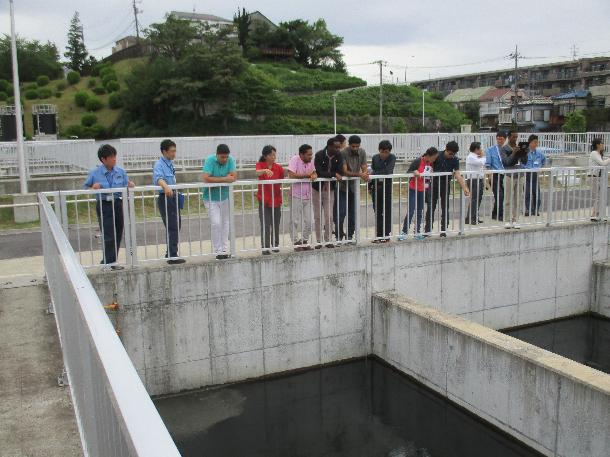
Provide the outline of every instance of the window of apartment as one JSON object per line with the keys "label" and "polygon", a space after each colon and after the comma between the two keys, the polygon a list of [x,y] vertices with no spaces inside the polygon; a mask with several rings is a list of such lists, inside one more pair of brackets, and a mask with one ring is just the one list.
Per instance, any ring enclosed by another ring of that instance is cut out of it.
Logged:
{"label": "window of apartment", "polygon": [[605,97],[595,97],[593,98],[592,99],[592,106],[596,108],[604,108],[605,106]]}
{"label": "window of apartment", "polygon": [[551,110],[547,109],[548,110],[544,110],[543,119],[544,122],[549,122],[550,120],[550,118]]}
{"label": "window of apartment", "polygon": [[604,71],[608,68],[607,67],[606,63],[595,63],[591,65],[591,71],[593,72],[600,71]]}
{"label": "window of apartment", "polygon": [[559,115],[561,116],[565,116],[571,112],[574,111],[575,107],[573,104],[564,104],[559,106]]}
{"label": "window of apartment", "polygon": [[543,110],[538,109],[533,111],[533,120],[536,121],[543,121],[544,119],[544,110]]}

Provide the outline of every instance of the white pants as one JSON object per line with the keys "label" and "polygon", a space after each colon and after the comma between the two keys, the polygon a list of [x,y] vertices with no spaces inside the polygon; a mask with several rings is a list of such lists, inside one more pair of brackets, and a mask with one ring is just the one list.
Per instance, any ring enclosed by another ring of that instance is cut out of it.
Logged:
{"label": "white pants", "polygon": [[230,228],[229,209],[229,200],[213,201],[204,200],[204,205],[208,211],[211,223],[211,236],[213,252],[216,254],[226,254],[230,252],[229,245],[229,232]]}
{"label": "white pants", "polygon": [[291,197],[291,208],[292,236],[293,242],[302,241],[309,241],[309,237],[311,236],[311,226],[312,204],[311,199],[303,199],[296,197]]}

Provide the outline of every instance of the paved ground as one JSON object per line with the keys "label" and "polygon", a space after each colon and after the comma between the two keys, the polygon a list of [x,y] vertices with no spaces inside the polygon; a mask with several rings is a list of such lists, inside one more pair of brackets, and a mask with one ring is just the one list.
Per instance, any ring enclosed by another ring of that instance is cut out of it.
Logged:
{"label": "paved ground", "polygon": [[46,287],[37,279],[13,277],[10,281],[3,278],[0,284],[0,457],[66,457],[83,455],[68,389],[57,386],[57,377],[62,368],[62,359],[53,316],[45,313],[48,294]]}

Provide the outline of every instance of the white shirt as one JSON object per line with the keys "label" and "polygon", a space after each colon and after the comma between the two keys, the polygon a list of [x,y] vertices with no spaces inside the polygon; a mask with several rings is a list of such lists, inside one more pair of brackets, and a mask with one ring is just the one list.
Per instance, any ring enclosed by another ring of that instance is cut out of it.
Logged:
{"label": "white shirt", "polygon": [[479,179],[484,178],[484,174],[486,167],[486,157],[484,156],[480,157],[476,154],[474,152],[470,152],[467,156],[466,161],[466,172],[477,172],[475,173],[468,174],[468,178]]}

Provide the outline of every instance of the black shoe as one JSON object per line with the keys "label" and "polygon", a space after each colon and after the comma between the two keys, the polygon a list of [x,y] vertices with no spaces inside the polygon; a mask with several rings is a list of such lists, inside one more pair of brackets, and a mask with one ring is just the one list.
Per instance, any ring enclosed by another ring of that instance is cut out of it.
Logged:
{"label": "black shoe", "polygon": [[478,222],[478,224],[482,224],[485,222],[483,220],[479,219]]}
{"label": "black shoe", "polygon": [[271,252],[267,250],[263,250],[262,253],[262,255],[271,255]]}
{"label": "black shoe", "polygon": [[315,247],[316,250],[321,249],[323,246],[320,244],[316,244]]}
{"label": "black shoe", "polygon": [[295,241],[294,244],[295,246],[299,246],[303,244],[304,244],[302,240],[297,240],[299,241]]}
{"label": "black shoe", "polygon": [[181,258],[177,258],[175,259],[171,259],[167,261],[168,264],[173,265],[182,264],[186,262],[186,260]]}
{"label": "black shoe", "polygon": [[440,237],[447,237],[447,233],[445,232],[441,232],[440,235]]}
{"label": "black shoe", "polygon": [[229,258],[229,255],[225,254],[220,254],[216,256],[216,259],[219,260],[224,260]]}
{"label": "black shoe", "polygon": [[279,248],[276,248],[272,249],[272,252],[277,253],[281,252],[280,251],[280,249]]}
{"label": "black shoe", "polygon": [[111,270],[116,270],[114,271],[120,270],[124,270],[124,266],[118,265],[113,265],[109,268],[111,268]]}
{"label": "black shoe", "polygon": [[335,245],[332,243],[328,243],[324,246],[326,246],[326,248],[335,248]]}

